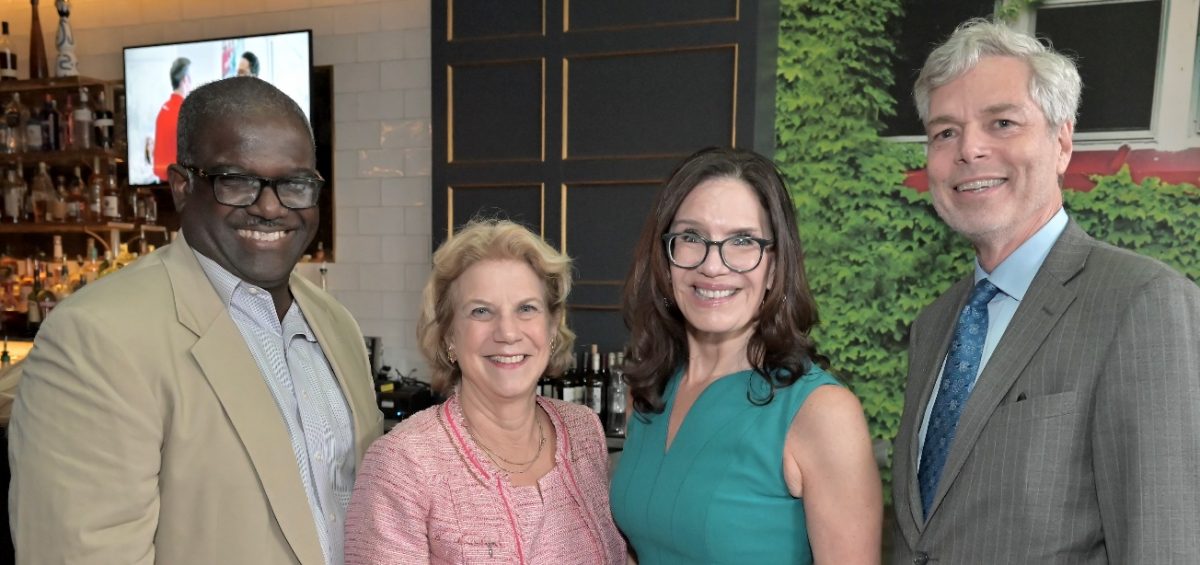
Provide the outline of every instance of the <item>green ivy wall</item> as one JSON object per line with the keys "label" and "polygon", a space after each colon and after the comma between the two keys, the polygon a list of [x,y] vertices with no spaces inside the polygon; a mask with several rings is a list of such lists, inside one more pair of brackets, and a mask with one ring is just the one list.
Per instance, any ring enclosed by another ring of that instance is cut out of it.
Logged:
{"label": "green ivy wall", "polygon": [[[901,12],[901,0],[782,0],[777,71],[776,160],[789,183],[797,209],[800,234],[807,250],[806,265],[822,319],[815,335],[821,351],[831,359],[831,367],[861,398],[874,437],[891,441],[897,433],[903,404],[908,328],[920,310],[970,269],[973,254],[967,242],[954,234],[937,218],[927,195],[902,186],[906,170],[924,166],[923,146],[880,140],[881,116],[889,115],[896,104],[911,104],[909,100],[894,101],[888,93],[892,47],[887,27]],[[1074,219],[1094,237],[1159,258],[1195,280],[1200,280],[1200,192],[1192,185],[1166,185],[1153,178],[1136,185],[1125,171],[1101,179],[1091,192],[1066,191],[1066,206]],[[890,500],[890,469],[884,469],[885,492]]]}

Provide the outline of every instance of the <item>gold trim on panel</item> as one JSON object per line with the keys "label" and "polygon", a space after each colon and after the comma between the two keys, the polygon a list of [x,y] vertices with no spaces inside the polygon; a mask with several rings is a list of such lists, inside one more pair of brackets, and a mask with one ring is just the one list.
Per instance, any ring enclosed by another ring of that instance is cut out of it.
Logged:
{"label": "gold trim on panel", "polygon": [[713,18],[667,22],[595,27],[581,27],[576,30],[572,29],[569,16],[571,0],[564,0],[564,13],[563,30],[564,34],[572,32],[623,31],[654,28],[664,28],[695,25],[706,25],[720,23],[739,22],[741,4],[740,0],[735,1],[733,18]]}
{"label": "gold trim on panel", "polygon": [[562,116],[563,131],[562,138],[562,161],[626,160],[640,160],[662,158],[677,158],[686,157],[690,153],[673,153],[630,155],[607,155],[580,157],[573,157],[568,154],[568,123],[569,107],[567,94],[569,81],[568,64],[571,59],[590,59],[613,58],[627,56],[640,56],[693,51],[718,51],[726,49],[732,50],[733,58],[733,108],[731,114],[731,145],[735,145],[737,117],[737,79],[739,47],[736,43],[665,49],[625,51],[584,54],[563,58],[563,93]]}
{"label": "gold trim on panel", "polygon": [[569,92],[569,58],[565,56],[562,60],[562,118],[561,151],[560,160],[566,160],[568,155],[568,116],[569,100],[568,96]]}
{"label": "gold trim on panel", "polygon": [[[447,65],[447,164],[490,164],[513,163],[545,163],[546,101],[546,59],[542,57],[522,59],[507,59],[488,61],[476,61]],[[540,138],[538,154],[537,158],[475,159],[454,159],[454,137],[453,72],[456,66],[460,68],[471,67],[489,67],[539,62],[540,82],[539,91],[541,96],[540,109],[540,118],[541,122],[539,128]]]}
{"label": "gold trim on panel", "polygon": [[453,34],[453,0],[449,0],[447,12],[447,42],[467,43],[477,41],[481,41],[532,37],[545,37],[547,25],[546,8],[546,1],[542,0],[540,16],[541,24],[541,29],[540,33],[523,33],[492,35],[488,35],[477,37],[460,39],[456,39]]}
{"label": "gold trim on panel", "polygon": [[620,311],[620,305],[605,305],[583,304],[577,304],[567,303],[567,310],[592,311],[596,311],[605,312],[609,311],[618,312]]}
{"label": "gold trim on panel", "polygon": [[448,64],[446,69],[447,83],[446,101],[447,103],[446,109],[447,115],[446,121],[447,125],[447,164],[454,162],[454,95],[453,80],[454,66]]}
{"label": "gold trim on panel", "polygon": [[495,183],[479,183],[447,185],[447,241],[453,236],[454,220],[454,192],[455,188],[462,189],[517,188],[537,188],[539,192],[539,237],[545,238],[545,224],[546,210],[545,183],[539,182],[499,182]]}
{"label": "gold trim on panel", "polygon": [[730,146],[737,147],[737,126],[738,104],[738,88],[739,66],[740,62],[739,53],[740,44],[733,44],[733,86],[731,95],[732,105],[730,113],[732,120]]}
{"label": "gold trim on panel", "polygon": [[568,210],[567,203],[567,195],[568,185],[564,183],[560,185],[560,252],[567,255],[567,214]]}

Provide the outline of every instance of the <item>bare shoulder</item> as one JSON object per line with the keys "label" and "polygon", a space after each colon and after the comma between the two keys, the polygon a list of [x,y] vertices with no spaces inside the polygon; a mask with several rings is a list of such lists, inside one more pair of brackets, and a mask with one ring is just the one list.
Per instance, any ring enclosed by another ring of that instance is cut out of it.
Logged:
{"label": "bare shoulder", "polygon": [[822,385],[813,390],[804,402],[793,420],[792,429],[820,430],[827,428],[838,428],[863,421],[864,417],[860,401],[850,390],[842,386],[832,385]]}

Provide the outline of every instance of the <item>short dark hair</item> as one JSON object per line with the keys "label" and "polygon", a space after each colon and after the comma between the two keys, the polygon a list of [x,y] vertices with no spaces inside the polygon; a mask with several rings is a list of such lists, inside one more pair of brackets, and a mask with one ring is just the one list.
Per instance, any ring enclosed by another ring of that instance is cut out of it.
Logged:
{"label": "short dark hair", "polygon": [[818,321],[817,310],[807,282],[803,264],[803,252],[796,225],[794,205],[779,170],[769,159],[745,149],[710,147],[689,156],[679,164],[658,195],[641,233],[622,298],[623,318],[631,333],[625,374],[636,410],[642,413],[660,413],[664,407],[663,394],[669,379],[688,359],[687,322],[672,300],[670,269],[662,236],[668,231],[682,202],[697,185],[714,178],[737,179],[749,185],[765,210],[775,242],[770,251],[774,254],[775,268],[747,348],[748,363],[771,385],[767,397],[750,399],[759,405],[771,402],[775,389],[792,385],[810,369],[814,361],[824,364],[809,333]]}
{"label": "short dark hair", "polygon": [[178,120],[176,162],[182,165],[197,165],[194,146],[200,133],[215,122],[233,117],[278,116],[288,116],[304,127],[313,143],[313,151],[315,160],[315,142],[310,124],[303,111],[293,99],[266,81],[250,76],[234,76],[202,85],[186,97],[180,109]]}
{"label": "short dark hair", "polygon": [[175,59],[170,68],[170,79],[173,90],[178,89],[184,80],[188,75],[191,62],[189,58],[182,57]]}
{"label": "short dark hair", "polygon": [[260,71],[260,63],[258,58],[252,51],[246,51],[242,53],[241,58],[245,59],[248,62],[250,71],[252,76],[258,76]]}

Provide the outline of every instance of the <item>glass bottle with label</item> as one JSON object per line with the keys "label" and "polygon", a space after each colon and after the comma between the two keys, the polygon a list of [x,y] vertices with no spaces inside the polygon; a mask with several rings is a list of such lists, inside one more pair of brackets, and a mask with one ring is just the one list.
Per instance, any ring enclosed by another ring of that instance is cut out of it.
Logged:
{"label": "glass bottle with label", "polygon": [[112,110],[107,107],[105,96],[105,92],[102,90],[98,93],[94,119],[94,145],[99,148],[103,148],[107,149],[114,147],[114,115]]}
{"label": "glass bottle with label", "polygon": [[32,211],[33,221],[37,223],[54,221],[53,217],[49,214],[50,206],[54,199],[54,193],[53,184],[45,162],[39,162],[37,171],[31,181],[30,194],[30,202]]}
{"label": "glass bottle with label", "polygon": [[99,223],[104,221],[104,217],[102,213],[103,203],[103,192],[105,183],[101,173],[99,157],[95,157],[93,161],[93,168],[86,193],[87,205],[87,221]]}
{"label": "glass bottle with label", "polygon": [[25,146],[24,139],[24,124],[22,120],[22,113],[23,107],[20,101],[19,93],[13,92],[10,99],[6,104],[4,110],[4,120],[6,128],[6,134],[0,146],[0,151],[11,154],[18,153],[24,150]]}
{"label": "glass bottle with label", "polygon": [[0,22],[0,81],[17,80],[17,56],[12,49],[12,45],[9,33],[9,24],[7,21]]}
{"label": "glass bottle with label", "polygon": [[11,169],[7,171],[6,181],[3,190],[3,218],[5,223],[17,223],[23,220],[24,203],[27,187],[17,170]]}
{"label": "glass bottle with label", "polygon": [[25,144],[24,151],[37,152],[43,149],[43,134],[40,112],[35,106],[31,107],[27,107],[23,106],[21,112],[21,119],[24,126],[24,140]]}
{"label": "glass bottle with label", "polygon": [[87,207],[86,197],[84,195],[84,184],[80,167],[76,166],[74,169],[74,176],[71,180],[68,186],[67,197],[67,211],[66,218],[68,222],[75,223],[82,223],[86,221]]}
{"label": "glass bottle with label", "polygon": [[104,184],[102,190],[102,217],[104,221],[118,222],[123,219],[121,200],[121,196],[116,176],[115,163],[110,160],[108,173],[104,176]]}
{"label": "glass bottle with label", "polygon": [[57,108],[57,102],[50,93],[45,94],[45,102],[40,114],[42,146],[42,151],[55,151],[63,149],[61,134],[61,115]]}
{"label": "glass bottle with label", "polygon": [[53,217],[55,222],[66,222],[70,221],[68,217],[68,195],[66,189],[64,176],[60,175],[56,177],[55,192],[55,197],[50,206],[50,213]]}
{"label": "glass bottle with label", "polygon": [[72,145],[74,149],[88,149],[92,147],[93,125],[94,116],[89,103],[88,92],[86,88],[80,88],[78,104],[73,111],[73,118],[72,134],[73,136]]}
{"label": "glass bottle with label", "polygon": [[608,433],[614,436],[624,437],[626,428],[627,392],[626,385],[623,378],[624,353],[610,354],[610,376],[609,411],[607,425]]}

